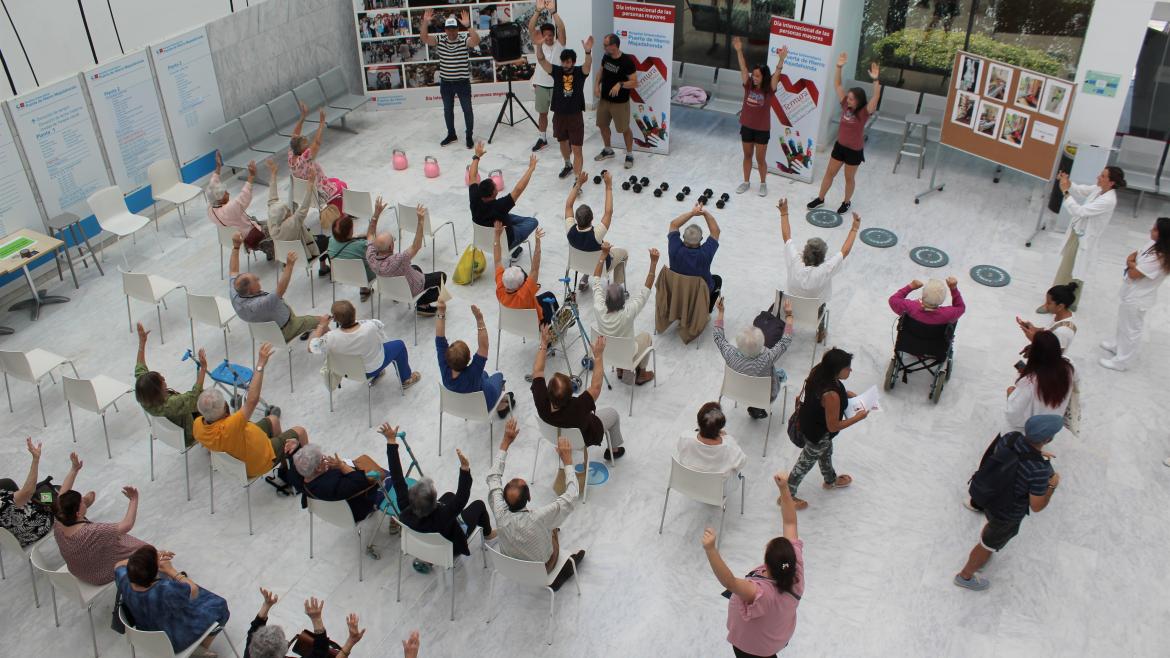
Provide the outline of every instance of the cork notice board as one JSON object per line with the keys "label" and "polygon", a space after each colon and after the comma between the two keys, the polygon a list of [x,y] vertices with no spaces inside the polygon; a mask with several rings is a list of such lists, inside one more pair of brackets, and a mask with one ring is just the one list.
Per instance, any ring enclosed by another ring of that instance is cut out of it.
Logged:
{"label": "cork notice board", "polygon": [[1044,180],[1050,177],[1060,149],[1075,90],[1074,83],[959,50],[956,55],[940,140],[948,146]]}

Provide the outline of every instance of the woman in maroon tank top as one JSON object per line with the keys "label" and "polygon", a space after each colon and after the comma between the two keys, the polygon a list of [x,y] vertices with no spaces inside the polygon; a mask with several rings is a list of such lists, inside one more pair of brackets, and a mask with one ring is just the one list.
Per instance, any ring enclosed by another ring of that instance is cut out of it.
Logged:
{"label": "woman in maroon tank top", "polygon": [[743,182],[735,189],[738,195],[750,190],[750,179],[754,155],[759,173],[759,196],[767,196],[766,180],[767,170],[766,153],[770,137],[771,105],[780,81],[782,68],[788,51],[786,46],[779,49],[777,68],[773,74],[765,63],[749,69],[743,53],[742,39],[738,36],[733,38],[733,46],[736,50],[744,93],[744,98],[740,116],[741,128],[740,132],[743,155]]}
{"label": "woman in maroon tank top", "polygon": [[877,109],[882,86],[878,80],[880,70],[876,62],[872,62],[868,72],[873,82],[873,98],[868,100],[865,92],[860,86],[845,90],[842,85],[841,72],[847,61],[847,54],[842,52],[838,58],[835,75],[835,89],[842,108],[838,136],[817,197],[806,205],[810,210],[824,204],[825,197],[838,172],[844,167],[845,187],[844,198],[836,213],[843,214],[850,210],[857,169],[864,160],[864,128],[868,119]]}

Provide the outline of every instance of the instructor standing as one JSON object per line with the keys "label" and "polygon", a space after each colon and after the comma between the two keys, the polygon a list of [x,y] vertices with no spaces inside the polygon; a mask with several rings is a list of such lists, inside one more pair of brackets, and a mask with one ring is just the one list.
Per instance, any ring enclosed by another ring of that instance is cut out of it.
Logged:
{"label": "instructor standing", "polygon": [[615,34],[608,34],[603,38],[604,55],[601,61],[600,74],[597,78],[595,93],[598,99],[596,114],[596,121],[604,146],[600,154],[595,157],[595,161],[601,161],[614,157],[615,154],[611,147],[611,131],[609,125],[612,120],[616,130],[623,136],[626,153],[624,166],[627,170],[633,167],[634,161],[632,154],[633,144],[633,137],[629,127],[630,121],[630,91],[637,87],[636,65],[632,56],[622,53],[620,49],[620,38]]}
{"label": "instructor standing", "polygon": [[[549,62],[560,62],[560,54],[567,42],[565,26],[558,13],[554,0],[539,0],[528,25],[528,30],[536,46],[538,56],[542,54],[544,59]],[[538,122],[539,137],[532,149],[533,152],[539,152],[548,146],[548,113],[551,109],[554,81],[553,76],[538,65],[532,78],[535,97],[535,108],[538,114]],[[537,34],[537,23],[544,9],[549,10],[549,22],[541,24]]]}
{"label": "instructor standing", "polygon": [[1129,368],[1137,354],[1141,341],[1146,313],[1156,302],[1158,289],[1170,271],[1170,217],[1159,217],[1150,231],[1150,242],[1128,256],[1121,288],[1116,337],[1113,341],[1107,340],[1101,344],[1102,348],[1114,354],[1112,358],[1099,359],[1100,366],[1123,372]]}
{"label": "instructor standing", "polygon": [[446,146],[457,141],[454,123],[454,99],[458,95],[464,119],[466,131],[466,148],[473,148],[474,116],[472,107],[469,56],[468,49],[478,47],[481,38],[476,30],[470,30],[464,34],[459,33],[461,29],[468,29],[470,19],[468,11],[464,10],[459,20],[452,13],[444,20],[444,33],[438,37],[431,36],[429,32],[434,13],[433,9],[427,9],[424,13],[420,29],[421,40],[430,47],[436,49],[439,62],[440,92],[442,98],[447,134],[439,145]]}
{"label": "instructor standing", "polygon": [[[1126,186],[1125,175],[1120,167],[1108,166],[1098,175],[1095,185],[1079,185],[1071,183],[1067,173],[1063,172],[1058,173],[1058,184],[1064,196],[1062,207],[1071,217],[1067,240],[1061,253],[1061,261],[1053,285],[1063,285],[1075,280],[1080,284],[1077,288],[1074,301],[1069,309],[1075,312],[1084,283],[1085,275],[1095,259],[1097,241],[1111,220],[1117,201],[1115,190]],[[1043,306],[1037,309],[1038,313],[1046,312]]]}

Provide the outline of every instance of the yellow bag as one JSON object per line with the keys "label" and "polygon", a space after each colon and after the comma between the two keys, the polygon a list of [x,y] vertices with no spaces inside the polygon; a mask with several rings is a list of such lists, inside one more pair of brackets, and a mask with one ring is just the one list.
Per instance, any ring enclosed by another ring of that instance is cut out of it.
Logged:
{"label": "yellow bag", "polygon": [[460,285],[469,285],[482,275],[486,268],[486,259],[484,253],[473,245],[469,245],[465,250],[459,260],[452,276],[453,282]]}

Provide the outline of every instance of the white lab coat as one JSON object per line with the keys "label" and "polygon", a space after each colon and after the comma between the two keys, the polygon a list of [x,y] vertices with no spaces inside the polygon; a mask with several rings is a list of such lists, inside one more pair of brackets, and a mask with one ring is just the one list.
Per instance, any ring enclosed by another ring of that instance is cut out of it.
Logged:
{"label": "white lab coat", "polygon": [[1070,231],[1078,235],[1078,245],[1072,277],[1082,281],[1087,279],[1086,273],[1096,257],[1097,242],[1111,220],[1117,201],[1115,190],[1110,190],[1103,193],[1096,185],[1082,185],[1072,184],[1069,189],[1069,194],[1063,202],[1063,207],[1071,215]]}

